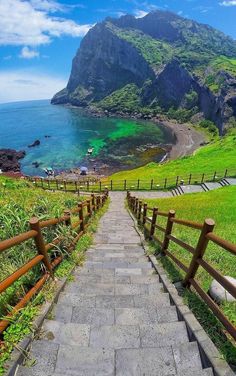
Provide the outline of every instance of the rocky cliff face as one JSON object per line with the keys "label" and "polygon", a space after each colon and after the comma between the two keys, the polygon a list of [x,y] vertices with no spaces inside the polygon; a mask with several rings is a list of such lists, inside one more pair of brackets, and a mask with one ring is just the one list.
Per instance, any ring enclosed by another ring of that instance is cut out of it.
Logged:
{"label": "rocky cliff face", "polygon": [[119,101],[119,94],[131,83],[136,90],[135,110],[141,111],[144,107],[150,111],[159,109],[164,112],[182,109],[189,113],[189,117],[197,112],[202,113],[204,117],[215,122],[221,132],[228,120],[236,115],[236,42],[215,29],[178,16],[172,13],[158,11],[149,14],[143,18],[137,19],[132,16],[125,16],[118,19],[109,18],[93,27],[84,38],[78,51],[73,61],[71,74],[67,87],[53,97],[52,103],[57,104],[69,103],[79,106],[98,106],[102,103],[109,103],[113,100]]}

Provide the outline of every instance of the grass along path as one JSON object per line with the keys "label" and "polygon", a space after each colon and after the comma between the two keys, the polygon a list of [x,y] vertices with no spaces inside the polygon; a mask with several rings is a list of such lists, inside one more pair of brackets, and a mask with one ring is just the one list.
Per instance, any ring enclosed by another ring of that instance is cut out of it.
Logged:
{"label": "grass along path", "polygon": [[[235,231],[236,221],[236,187],[224,187],[211,192],[190,194],[178,197],[158,199],[145,199],[149,207],[158,207],[159,210],[167,212],[171,209],[176,210],[176,218],[186,219],[202,223],[207,218],[213,218],[216,223],[214,232],[221,237],[231,242],[236,243],[236,235]],[[227,361],[236,367],[236,344],[233,345],[222,333],[222,326],[202,300],[193,292],[186,290],[184,294],[184,299],[201,323],[213,341],[220,350]],[[236,278],[236,257],[209,241],[209,244],[204,259],[208,262],[217,270],[226,276],[231,276]],[[177,224],[174,224],[172,235],[193,246],[196,245],[200,232]],[[160,259],[171,278],[173,282],[182,279],[184,274],[167,256]],[[169,250],[181,261],[188,266],[192,255],[173,242],[170,242]],[[205,291],[208,291],[212,279],[206,271],[200,267],[196,277],[198,281]],[[236,302],[230,303],[227,302],[221,305],[225,314],[234,325],[236,325]],[[167,221],[162,217],[158,217],[157,224],[164,225]],[[156,235],[163,240],[162,234],[157,230]]]}
{"label": "grass along path", "polygon": [[[171,198],[155,199],[145,199],[149,207],[158,207],[159,210],[167,212],[171,209],[176,210],[176,218],[191,220],[196,222],[203,223],[204,219],[209,218],[213,218],[216,223],[214,232],[221,237],[231,242],[236,243],[236,235],[235,231],[236,221],[236,187],[224,187],[211,192],[191,194]],[[235,267],[236,257],[211,242],[210,241],[207,250],[205,254],[205,258],[212,266],[223,274],[236,278],[236,269]],[[198,231],[179,225],[175,224],[173,228],[173,235],[187,243],[195,247],[199,236]],[[186,251],[176,244],[171,241],[170,249],[182,262],[188,266],[191,259],[191,254]],[[206,271],[200,267],[197,275],[197,279],[206,292],[211,284],[212,279]],[[225,304],[225,312],[231,320],[236,326],[236,302],[231,304]],[[166,219],[162,217],[158,217],[157,223],[161,225],[166,223]],[[157,230],[158,237],[163,235]]]}

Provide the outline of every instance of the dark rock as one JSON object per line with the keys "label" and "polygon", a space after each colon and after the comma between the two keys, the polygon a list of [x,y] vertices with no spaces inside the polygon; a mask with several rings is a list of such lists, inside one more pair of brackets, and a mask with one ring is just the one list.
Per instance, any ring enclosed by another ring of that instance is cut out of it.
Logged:
{"label": "dark rock", "polygon": [[19,160],[25,157],[25,151],[18,151],[10,149],[0,149],[0,168],[2,171],[3,172],[10,172],[8,171],[16,172],[20,172],[20,164]]}
{"label": "dark rock", "polygon": [[35,147],[35,146],[39,146],[40,144],[40,140],[35,140],[32,144],[28,145],[28,148]]}

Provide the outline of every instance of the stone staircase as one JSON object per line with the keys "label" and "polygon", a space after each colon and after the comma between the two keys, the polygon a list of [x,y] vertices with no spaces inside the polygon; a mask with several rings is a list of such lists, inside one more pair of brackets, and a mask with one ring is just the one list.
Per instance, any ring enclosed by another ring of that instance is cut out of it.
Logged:
{"label": "stone staircase", "polygon": [[134,224],[124,206],[124,193],[112,193],[110,208],[101,220],[94,244],[87,252],[87,259],[83,266],[75,271],[73,281],[68,284],[60,295],[51,318],[44,322],[39,338],[32,343],[30,354],[34,364],[29,368],[22,366],[18,367],[17,376],[96,376],[114,375],[125,376],[190,376],[213,375],[212,369],[203,369],[197,342],[189,342],[185,323],[178,320],[177,312],[175,306],[171,305],[169,295],[164,290],[157,275],[148,260],[140,243],[140,239],[134,228]]}

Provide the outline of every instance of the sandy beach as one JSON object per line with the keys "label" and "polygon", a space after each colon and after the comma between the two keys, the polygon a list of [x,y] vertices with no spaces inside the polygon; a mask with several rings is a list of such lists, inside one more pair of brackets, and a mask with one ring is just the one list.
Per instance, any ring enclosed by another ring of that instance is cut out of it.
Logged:
{"label": "sandy beach", "polygon": [[202,145],[206,142],[206,138],[203,133],[196,131],[193,126],[191,126],[184,124],[172,123],[168,121],[162,121],[163,125],[171,129],[174,133],[176,137],[176,144],[174,144],[167,158],[171,160],[175,159],[190,155]]}

